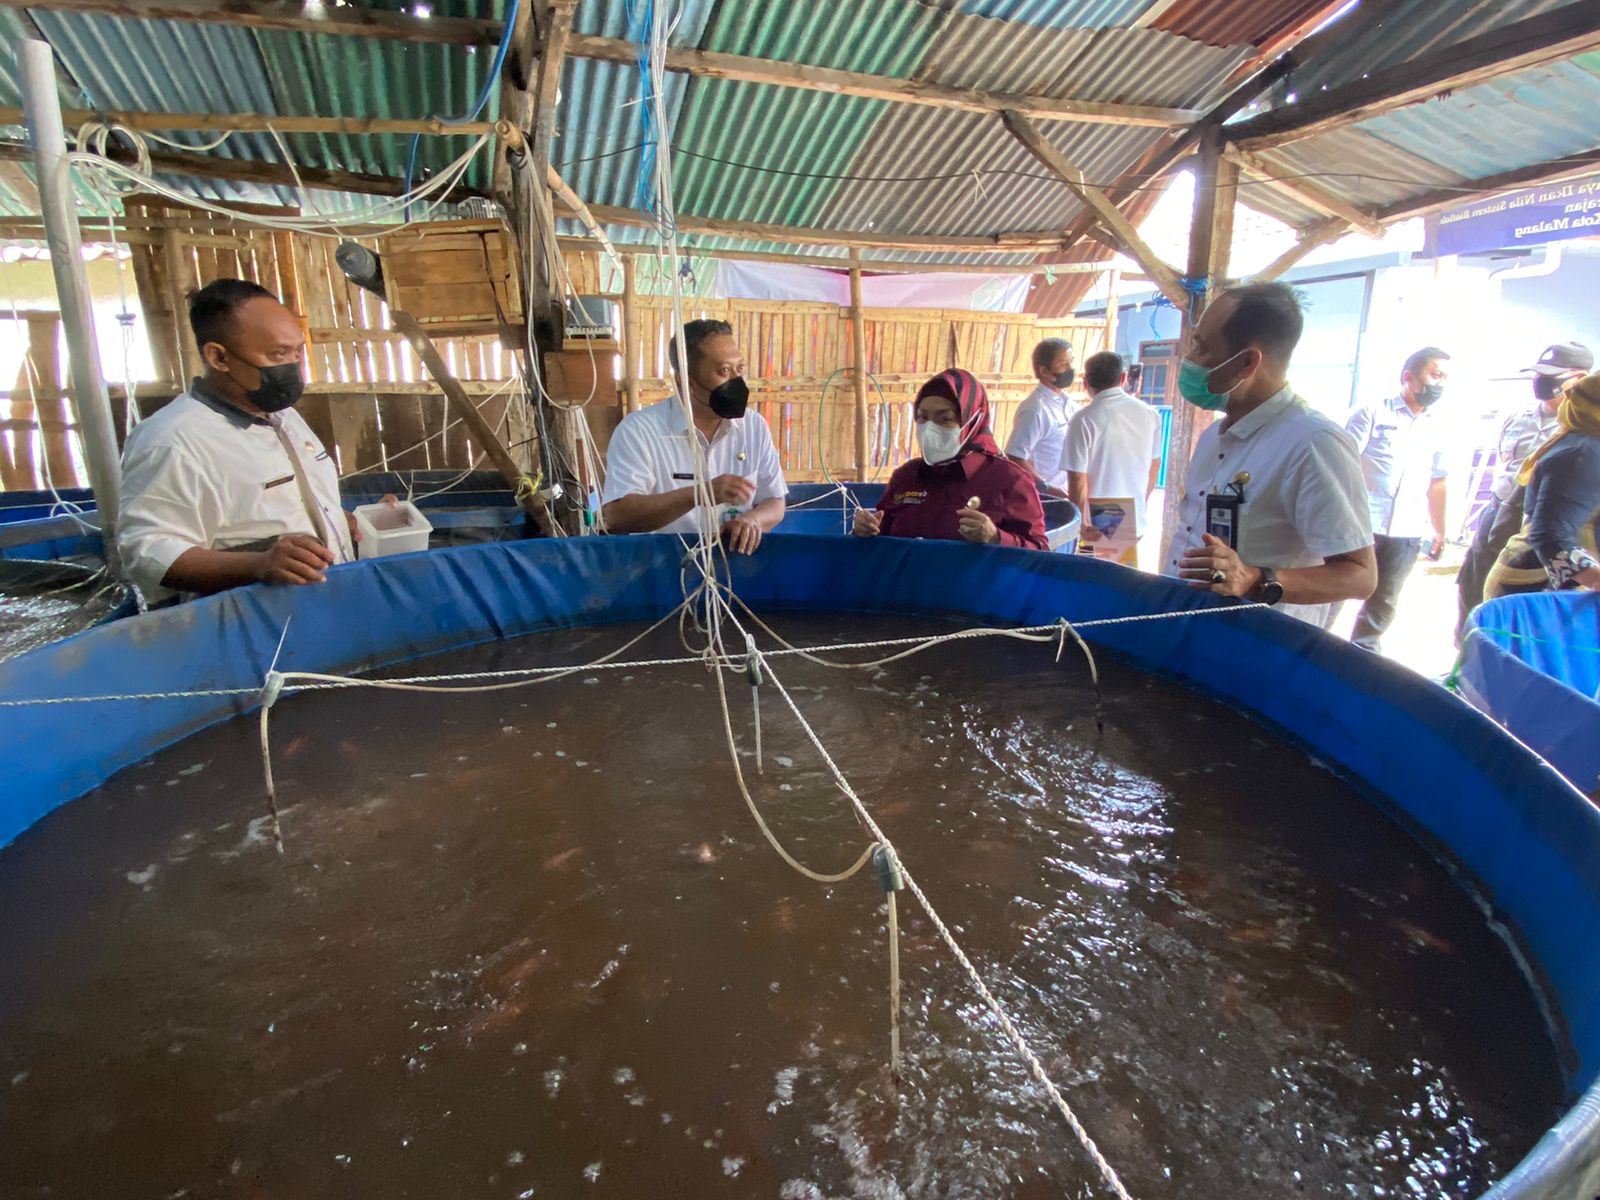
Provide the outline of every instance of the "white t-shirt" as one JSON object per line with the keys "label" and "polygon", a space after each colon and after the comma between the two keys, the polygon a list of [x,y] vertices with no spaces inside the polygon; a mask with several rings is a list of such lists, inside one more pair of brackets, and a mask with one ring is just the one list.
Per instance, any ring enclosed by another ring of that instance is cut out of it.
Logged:
{"label": "white t-shirt", "polygon": [[1117,386],[1097,393],[1070,421],[1059,464],[1063,477],[1068,471],[1087,473],[1091,499],[1133,498],[1138,532],[1148,531],[1146,505],[1152,460],[1161,458],[1161,422],[1157,411]]}
{"label": "white t-shirt", "polygon": [[1058,488],[1065,488],[1065,472],[1057,466],[1071,413],[1071,403],[1065,394],[1045,385],[1041,384],[1021,403],[1004,449],[1008,456],[1029,461],[1045,484]]}
{"label": "white t-shirt", "polygon": [[191,548],[225,549],[247,545],[290,533],[317,533],[287,452],[272,422],[279,423],[313,492],[330,549],[340,563],[355,558],[341,503],[336,465],[306,421],[291,408],[266,419],[251,417],[223,401],[197,380],[194,385],[130,432],[123,454],[121,508],[117,542],[127,576],[154,601],[173,595],[160,582],[177,558]]}
{"label": "white t-shirt", "polygon": [[1427,493],[1433,480],[1447,478],[1441,424],[1429,408],[1414,414],[1401,396],[1357,407],[1344,426],[1356,444],[1368,493],[1372,532],[1395,538],[1431,539],[1433,531]]}
{"label": "white t-shirt", "polygon": [[[677,398],[671,397],[625,417],[614,431],[608,446],[603,500],[608,502],[632,495],[658,495],[692,485],[694,478],[694,458],[689,437],[690,425]],[[768,425],[760,414],[750,409],[743,418],[722,421],[710,442],[696,428],[693,432],[707,456],[708,479],[728,473],[749,478],[756,488],[751,506],[788,493],[780,462]],[[712,532],[739,510],[731,506],[717,506],[713,509],[693,510],[656,532],[700,534],[703,518]]]}
{"label": "white t-shirt", "polygon": [[[1184,552],[1204,545],[1206,496],[1248,472],[1238,517],[1239,555],[1249,565],[1277,568],[1320,566],[1329,557],[1350,553],[1372,544],[1366,492],[1356,447],[1348,434],[1286,388],[1225,430],[1221,421],[1212,424],[1199,436],[1163,572],[1176,577]],[[1279,610],[1327,629],[1336,616],[1340,605],[1284,605]]]}

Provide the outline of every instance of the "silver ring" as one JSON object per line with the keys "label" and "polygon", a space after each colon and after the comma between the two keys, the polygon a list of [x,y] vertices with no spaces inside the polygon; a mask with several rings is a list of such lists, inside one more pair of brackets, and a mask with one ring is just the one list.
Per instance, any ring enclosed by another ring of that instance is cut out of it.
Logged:
{"label": "silver ring", "polygon": [[1213,570],[1210,577],[1212,584],[1221,584],[1225,582],[1227,578],[1226,573],[1221,570]]}

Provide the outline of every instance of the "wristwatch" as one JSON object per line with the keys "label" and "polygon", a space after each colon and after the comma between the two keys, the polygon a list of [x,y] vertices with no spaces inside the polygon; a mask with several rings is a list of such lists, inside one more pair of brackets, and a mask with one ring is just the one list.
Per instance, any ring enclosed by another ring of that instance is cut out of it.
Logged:
{"label": "wristwatch", "polygon": [[1259,602],[1269,605],[1276,605],[1283,599],[1284,589],[1274,570],[1269,567],[1260,567],[1261,579],[1254,591],[1253,598]]}

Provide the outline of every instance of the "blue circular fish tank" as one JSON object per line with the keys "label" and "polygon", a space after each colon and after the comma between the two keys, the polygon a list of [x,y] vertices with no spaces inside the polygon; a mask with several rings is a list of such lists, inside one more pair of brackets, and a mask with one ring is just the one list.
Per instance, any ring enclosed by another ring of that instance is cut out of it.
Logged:
{"label": "blue circular fish tank", "polygon": [[[1520,1164],[1485,1193],[1493,1200],[1592,1200],[1600,1188],[1600,811],[1555,771],[1488,718],[1431,682],[1277,613],[1255,609],[1104,626],[1088,631],[1096,648],[1239,709],[1343,775],[1424,843],[1442,848],[1513,943],[1550,1012],[1573,1104]],[[118,621],[0,664],[7,770],[0,791],[0,845],[125,768],[203,728],[253,710],[252,696],[197,695],[157,700],[15,705],[9,702],[69,697],[259,689],[289,620],[293,621],[280,670],[356,673],[475,644],[553,629],[659,619],[682,603],[683,542],[672,536],[637,536],[480,544],[336,568],[322,587],[250,588]],[[775,533],[754,556],[731,561],[731,584],[758,612],[863,613],[952,618],[970,624],[1025,626],[1224,607],[1222,602],[1158,578],[1080,557],[942,543],[841,537]]]}

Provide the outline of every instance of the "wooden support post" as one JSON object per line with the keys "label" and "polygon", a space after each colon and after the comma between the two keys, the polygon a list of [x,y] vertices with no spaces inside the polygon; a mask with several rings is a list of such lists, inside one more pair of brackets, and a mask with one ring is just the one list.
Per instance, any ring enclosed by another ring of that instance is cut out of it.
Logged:
{"label": "wooden support post", "polygon": [[[1191,279],[1205,280],[1207,290],[1193,296],[1184,309],[1183,333],[1185,340],[1216,291],[1222,286],[1228,267],[1237,190],[1238,166],[1223,154],[1224,141],[1220,131],[1212,129],[1202,139],[1197,167],[1195,203],[1190,236],[1188,268]],[[1167,548],[1177,527],[1179,508],[1195,443],[1214,416],[1180,399],[1174,402],[1163,510],[1163,542],[1160,563],[1167,564]]]}
{"label": "wooden support post", "polygon": [[1116,337],[1119,314],[1119,295],[1121,276],[1120,269],[1112,268],[1108,274],[1108,292],[1106,304],[1105,339],[1104,350],[1116,351]]}
{"label": "wooden support post", "polygon": [[629,255],[623,258],[623,377],[627,412],[635,412],[641,409],[640,380],[642,369],[641,323],[636,294],[636,256]]}
{"label": "wooden support post", "polygon": [[[392,327],[406,338],[412,348],[444,393],[454,415],[466,425],[470,435],[514,490],[519,504],[533,519],[545,536],[553,536],[554,532],[549,514],[542,499],[528,488],[526,477],[486,419],[469,397],[419,323],[405,311],[390,309]],[[540,446],[541,456],[548,459],[547,448]]]}
{"label": "wooden support post", "polygon": [[850,287],[855,407],[855,453],[857,480],[866,481],[869,473],[869,419],[865,321],[865,312],[862,296],[861,268],[858,260],[852,262],[850,269]]}
{"label": "wooden support post", "polygon": [[1266,282],[1274,280],[1290,269],[1313,250],[1337,240],[1348,230],[1349,223],[1339,218],[1332,218],[1303,232],[1298,241],[1271,263],[1252,277],[1252,282]]}
{"label": "wooden support post", "polygon": [[1121,212],[1101,190],[1087,183],[1085,175],[1020,112],[1008,111],[1001,114],[1007,129],[1039,162],[1058,176],[1088,209],[1092,210],[1100,223],[1121,249],[1140,265],[1172,303],[1182,306],[1186,303],[1186,296],[1175,271],[1160,259]]}
{"label": "wooden support post", "polygon": [[1268,162],[1257,154],[1231,145],[1223,149],[1227,159],[1243,171],[1326,216],[1341,218],[1344,223],[1373,238],[1383,238],[1385,230],[1374,216],[1313,182],[1302,178],[1292,169]]}

